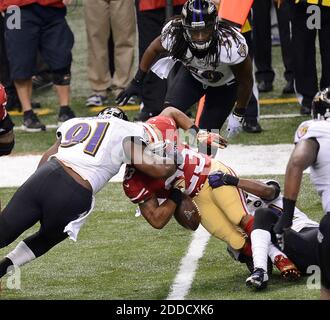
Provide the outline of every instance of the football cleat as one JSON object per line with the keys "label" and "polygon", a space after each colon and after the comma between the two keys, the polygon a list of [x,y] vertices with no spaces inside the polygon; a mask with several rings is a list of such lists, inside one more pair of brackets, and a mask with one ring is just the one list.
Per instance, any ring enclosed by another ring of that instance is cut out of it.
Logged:
{"label": "football cleat", "polygon": [[267,273],[264,269],[260,268],[256,268],[252,273],[246,280],[246,284],[248,287],[253,288],[259,290],[265,289],[267,286],[269,278]]}
{"label": "football cleat", "polygon": [[300,271],[298,269],[290,259],[281,255],[277,255],[274,260],[274,264],[278,269],[281,273],[281,277],[288,280],[297,280],[301,275]]}

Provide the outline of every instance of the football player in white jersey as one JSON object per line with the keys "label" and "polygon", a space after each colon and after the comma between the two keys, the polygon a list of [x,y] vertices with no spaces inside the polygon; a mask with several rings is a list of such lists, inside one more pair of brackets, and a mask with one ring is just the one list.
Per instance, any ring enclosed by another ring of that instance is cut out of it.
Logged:
{"label": "football player in white jersey", "polygon": [[125,114],[117,108],[111,108],[103,112],[97,117],[70,119],[57,129],[57,141],[42,157],[36,171],[15,193],[0,215],[0,248],[6,247],[25,231],[39,221],[41,226],[38,232],[21,241],[0,263],[0,278],[5,275],[10,267],[23,265],[42,255],[69,236],[72,240],[76,241],[78,232],[93,208],[94,204],[94,195],[105,186],[108,182],[119,170],[123,163],[131,163],[139,170],[151,176],[158,178],[171,176],[176,170],[176,165],[168,159],[163,158],[143,152],[145,146],[143,142],[146,136],[145,128],[141,124],[129,123]]}
{"label": "football player in white jersey", "polygon": [[230,185],[236,186],[246,192],[246,199],[249,212],[254,215],[253,231],[251,233],[251,239],[253,259],[253,266],[251,271],[251,275],[247,278],[246,283],[249,287],[260,289],[266,288],[269,278],[267,271],[268,267],[268,256],[272,262],[281,272],[282,277],[292,280],[298,279],[301,273],[305,274],[310,265],[318,265],[317,249],[317,236],[319,224],[309,218],[295,206],[293,221],[290,232],[287,233],[286,244],[282,253],[274,244],[277,244],[273,227],[283,213],[282,204],[283,200],[278,182],[271,180],[265,182],[249,179],[244,179],[221,172],[215,172],[209,175],[209,183],[211,187],[216,188],[223,186]]}
{"label": "football player in white jersey", "polygon": [[[210,0],[188,0],[184,6],[180,17],[175,17],[165,25],[160,36],[153,41],[143,55],[137,74],[130,84],[117,98],[117,103],[124,104],[134,95],[140,96],[144,77],[151,68],[159,77],[166,77],[176,61],[180,61],[182,65],[168,89],[165,101],[165,106],[173,106],[185,112],[205,94],[205,105],[200,120],[199,126],[203,129],[212,130],[221,128],[229,115],[228,128],[228,137],[234,136],[241,131],[245,112],[251,96],[253,84],[252,64],[248,53],[248,49],[245,39],[238,29],[218,20],[218,14],[215,4]],[[158,56],[167,52],[170,58],[161,60],[152,67],[153,63]]]}
{"label": "football player in white jersey", "polygon": [[322,286],[321,293],[321,299],[330,299],[330,86],[316,94],[312,103],[312,115],[314,119],[309,121],[303,122],[298,128],[295,135],[295,147],[292,153],[286,169],[283,205],[284,213],[274,229],[278,237],[279,244],[286,246],[285,235],[287,229],[291,227],[295,205],[299,192],[304,169],[310,168],[310,178],[322,201],[323,210],[325,214],[320,223],[318,238],[319,242],[319,256],[321,272],[321,282]]}

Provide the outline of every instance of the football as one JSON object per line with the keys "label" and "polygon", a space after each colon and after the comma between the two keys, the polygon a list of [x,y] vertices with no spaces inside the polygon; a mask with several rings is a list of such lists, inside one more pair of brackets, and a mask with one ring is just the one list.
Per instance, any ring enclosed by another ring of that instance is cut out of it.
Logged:
{"label": "football", "polygon": [[198,227],[201,221],[200,216],[199,210],[197,206],[193,200],[188,196],[184,194],[183,195],[183,196],[181,204],[176,209],[174,216],[178,223],[186,229],[195,231]]}

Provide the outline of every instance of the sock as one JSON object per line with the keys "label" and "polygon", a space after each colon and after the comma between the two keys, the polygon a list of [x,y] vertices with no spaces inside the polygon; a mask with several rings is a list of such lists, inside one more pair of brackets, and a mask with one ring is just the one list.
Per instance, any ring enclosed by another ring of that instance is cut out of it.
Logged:
{"label": "sock", "polygon": [[252,215],[249,220],[246,224],[244,228],[245,233],[247,234],[250,239],[251,234],[253,230],[254,221],[254,217]]}
{"label": "sock", "polygon": [[24,241],[20,241],[17,245],[15,249],[10,252],[6,257],[10,259],[16,266],[21,266],[35,259],[36,257],[34,253],[27,245]]}
{"label": "sock", "polygon": [[268,255],[270,258],[272,262],[273,263],[274,263],[275,257],[279,255],[283,255],[286,259],[288,257],[274,245],[272,243],[269,247]]}
{"label": "sock", "polygon": [[254,268],[261,268],[266,271],[267,271],[267,265],[269,246],[271,243],[271,236],[269,232],[265,230],[261,229],[257,229],[252,231],[251,236],[252,247],[253,257]]}
{"label": "sock", "polygon": [[13,263],[9,258],[5,257],[0,263],[0,278],[1,278],[6,274],[9,267],[13,265]]}
{"label": "sock", "polygon": [[247,241],[244,246],[241,250],[241,251],[245,256],[252,257],[252,250],[250,241]]}

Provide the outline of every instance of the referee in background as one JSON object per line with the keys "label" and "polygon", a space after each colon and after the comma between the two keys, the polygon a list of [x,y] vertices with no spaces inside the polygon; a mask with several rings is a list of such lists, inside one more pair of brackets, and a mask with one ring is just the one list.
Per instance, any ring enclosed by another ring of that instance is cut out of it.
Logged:
{"label": "referee in background", "polygon": [[[292,22],[292,30],[294,57],[294,68],[295,88],[301,108],[300,113],[306,115],[311,113],[311,105],[313,98],[318,91],[330,86],[330,0],[289,0]],[[322,68],[320,83],[319,88],[316,64],[316,37],[318,34]],[[308,7],[314,5],[319,7],[321,15],[320,17],[321,25],[317,26],[316,19],[313,19],[312,14],[317,14],[314,9],[308,14]],[[310,24],[315,22],[315,26]]]}

